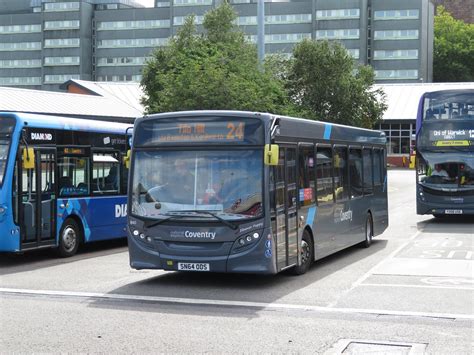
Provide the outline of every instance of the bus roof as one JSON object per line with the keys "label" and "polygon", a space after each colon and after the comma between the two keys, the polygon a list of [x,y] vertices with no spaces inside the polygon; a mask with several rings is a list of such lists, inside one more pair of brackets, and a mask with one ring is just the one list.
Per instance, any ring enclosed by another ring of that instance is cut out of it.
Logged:
{"label": "bus roof", "polygon": [[0,117],[13,117],[24,126],[25,125],[36,128],[62,129],[67,130],[86,131],[110,133],[125,134],[127,129],[133,127],[133,124],[128,124],[95,120],[48,115],[34,114],[14,112],[0,112]]}
{"label": "bus roof", "polygon": [[362,143],[366,142],[369,143],[386,144],[385,132],[367,129],[307,119],[276,115],[268,113],[242,111],[220,110],[199,110],[197,111],[185,111],[157,114],[142,117],[136,120],[137,125],[144,120],[160,118],[176,118],[186,116],[190,118],[194,117],[215,116],[230,116],[251,117],[258,118],[269,123],[275,119],[278,119],[280,124],[280,136],[296,137],[310,139],[318,139],[346,141]]}

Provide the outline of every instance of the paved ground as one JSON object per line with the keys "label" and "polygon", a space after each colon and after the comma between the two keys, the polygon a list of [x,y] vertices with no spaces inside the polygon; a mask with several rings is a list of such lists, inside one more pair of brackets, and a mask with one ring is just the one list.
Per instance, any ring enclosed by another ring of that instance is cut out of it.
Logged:
{"label": "paved ground", "polygon": [[408,353],[409,349],[436,354],[474,354],[474,278],[473,249],[474,225],[468,218],[439,220],[426,216],[417,216],[415,212],[414,172],[393,170],[389,174],[390,227],[369,249],[351,248],[316,263],[305,276],[295,277],[283,274],[270,277],[247,275],[195,274],[154,271],[133,271],[128,266],[128,255],[124,242],[89,246],[77,256],[69,259],[56,259],[47,251],[11,256],[2,256],[0,262],[0,352],[137,352],[286,353],[340,353],[351,339],[384,343],[380,345],[353,342],[345,352]]}

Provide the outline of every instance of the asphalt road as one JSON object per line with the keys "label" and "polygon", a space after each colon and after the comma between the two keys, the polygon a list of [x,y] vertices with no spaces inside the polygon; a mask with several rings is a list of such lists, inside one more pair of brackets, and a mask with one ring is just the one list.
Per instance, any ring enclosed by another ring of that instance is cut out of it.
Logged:
{"label": "asphalt road", "polygon": [[0,255],[0,353],[64,352],[151,353],[300,353],[323,354],[355,353],[400,354],[416,353],[445,354],[474,354],[474,275],[473,250],[474,224],[467,218],[437,220],[429,216],[417,216],[415,210],[414,172],[393,170],[389,174],[390,228],[381,236],[377,237],[369,249],[351,248],[317,262],[305,275],[297,277],[284,274],[273,276],[136,271],[129,268],[126,244],[122,242],[90,245],[73,258],[57,260],[48,250],[21,255]]}

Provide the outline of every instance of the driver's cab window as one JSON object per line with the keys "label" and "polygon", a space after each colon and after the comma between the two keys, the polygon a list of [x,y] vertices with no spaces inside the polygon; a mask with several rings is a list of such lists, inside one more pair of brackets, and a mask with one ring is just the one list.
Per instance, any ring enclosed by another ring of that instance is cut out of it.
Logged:
{"label": "driver's cab window", "polygon": [[94,194],[111,194],[118,193],[120,188],[120,163],[115,153],[94,153],[93,158],[92,183],[91,184],[92,190]]}
{"label": "driver's cab window", "polygon": [[59,176],[58,180],[59,188],[59,196],[74,196],[89,195],[89,190],[88,176],[89,168],[89,157],[77,157],[65,156],[58,159],[58,164]]}

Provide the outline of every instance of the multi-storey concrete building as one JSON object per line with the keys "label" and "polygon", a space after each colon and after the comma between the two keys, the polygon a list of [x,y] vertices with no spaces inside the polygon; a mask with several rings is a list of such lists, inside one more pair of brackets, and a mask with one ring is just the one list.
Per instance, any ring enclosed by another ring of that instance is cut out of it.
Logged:
{"label": "multi-storey concrete building", "polygon": [[[59,90],[59,85],[69,79],[79,79],[101,81],[139,81],[141,77],[141,68],[154,47],[166,45],[168,38],[175,33],[187,15],[194,14],[198,25],[202,23],[204,14],[223,0],[156,0],[154,8],[144,8],[130,0],[3,0],[0,4],[0,86],[13,86],[53,90]],[[290,53],[294,44],[305,38],[336,40],[341,42],[359,63],[373,65],[378,82],[432,82],[433,6],[429,0],[266,0],[265,5],[265,53]],[[251,41],[257,42],[257,0],[230,0],[238,14],[238,23]]]}

